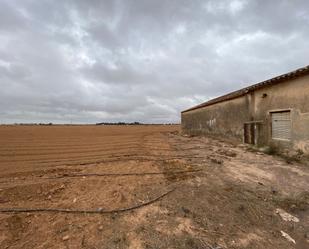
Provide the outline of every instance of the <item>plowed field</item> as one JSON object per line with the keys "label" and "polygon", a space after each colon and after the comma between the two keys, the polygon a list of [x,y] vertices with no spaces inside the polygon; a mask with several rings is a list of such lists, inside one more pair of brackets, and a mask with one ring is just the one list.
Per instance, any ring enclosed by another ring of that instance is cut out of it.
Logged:
{"label": "plowed field", "polygon": [[[179,126],[154,126],[0,126],[0,248],[107,248],[155,249],[160,248],[203,248],[207,249],[222,248],[273,248],[308,248],[309,226],[309,167],[303,163],[287,161],[281,158],[256,152],[241,144],[234,144],[208,137],[188,137],[181,135]],[[283,210],[299,220],[286,221],[279,215],[278,210]],[[282,232],[288,234],[296,243],[282,236]]]}

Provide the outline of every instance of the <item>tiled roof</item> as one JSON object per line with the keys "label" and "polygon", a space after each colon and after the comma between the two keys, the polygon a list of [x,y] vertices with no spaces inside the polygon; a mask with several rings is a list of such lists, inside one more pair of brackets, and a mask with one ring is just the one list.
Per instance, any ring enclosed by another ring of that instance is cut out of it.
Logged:
{"label": "tiled roof", "polygon": [[308,66],[301,68],[298,69],[288,73],[275,77],[261,82],[241,89],[227,94],[213,99],[183,111],[181,112],[183,113],[215,104],[221,102],[236,98],[244,95],[255,90],[268,86],[283,82],[289,79],[292,79],[309,73],[309,64]]}

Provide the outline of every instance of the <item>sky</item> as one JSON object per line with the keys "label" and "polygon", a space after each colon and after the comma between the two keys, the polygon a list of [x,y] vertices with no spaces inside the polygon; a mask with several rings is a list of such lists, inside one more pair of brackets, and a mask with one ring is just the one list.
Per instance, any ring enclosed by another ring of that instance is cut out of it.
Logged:
{"label": "sky", "polygon": [[122,121],[129,122],[161,123],[180,122],[180,111],[210,99],[309,64],[309,0],[303,0],[126,0],[0,0],[0,123],[31,122],[79,123],[114,122]]}

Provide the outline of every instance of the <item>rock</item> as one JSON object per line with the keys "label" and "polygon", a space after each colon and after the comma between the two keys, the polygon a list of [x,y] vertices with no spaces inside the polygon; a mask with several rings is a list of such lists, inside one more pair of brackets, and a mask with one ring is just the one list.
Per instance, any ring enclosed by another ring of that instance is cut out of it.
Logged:
{"label": "rock", "polygon": [[70,236],[68,235],[65,236],[61,239],[64,241],[65,241],[69,240]]}
{"label": "rock", "polygon": [[98,227],[98,230],[101,231],[103,230],[103,226],[102,225]]}
{"label": "rock", "polygon": [[296,217],[288,213],[282,209],[278,208],[276,210],[276,214],[280,214],[279,215],[284,221],[288,221],[299,222],[299,219]]}
{"label": "rock", "polygon": [[281,231],[281,235],[289,241],[295,244],[296,244],[296,241],[288,234],[283,231]]}
{"label": "rock", "polygon": [[225,151],[224,154],[229,157],[236,157],[237,155],[237,153],[233,151]]}
{"label": "rock", "polygon": [[74,198],[73,201],[73,203],[76,203],[77,199],[78,198]]}

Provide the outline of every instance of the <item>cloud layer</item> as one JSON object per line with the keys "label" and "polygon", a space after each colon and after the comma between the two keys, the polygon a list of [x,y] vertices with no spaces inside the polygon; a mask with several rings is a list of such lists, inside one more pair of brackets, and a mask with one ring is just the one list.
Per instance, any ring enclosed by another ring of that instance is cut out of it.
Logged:
{"label": "cloud layer", "polygon": [[206,100],[236,89],[309,64],[307,59],[309,55],[309,1],[303,0],[290,1],[286,0],[263,1],[255,0],[208,0],[176,0],[155,1],[149,0],[67,0],[63,1],[43,0],[0,0],[0,123],[23,122],[89,123],[105,121],[179,122],[180,111]]}

